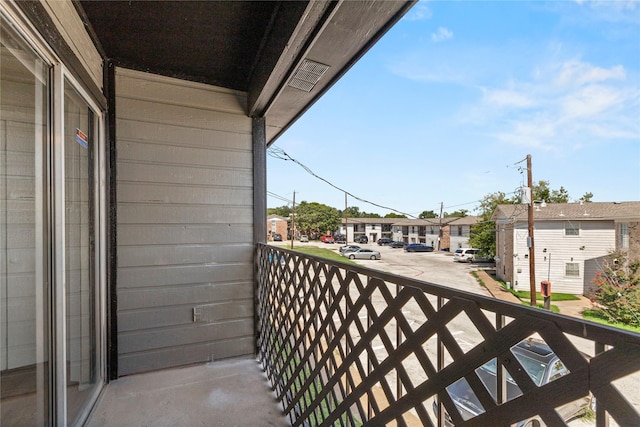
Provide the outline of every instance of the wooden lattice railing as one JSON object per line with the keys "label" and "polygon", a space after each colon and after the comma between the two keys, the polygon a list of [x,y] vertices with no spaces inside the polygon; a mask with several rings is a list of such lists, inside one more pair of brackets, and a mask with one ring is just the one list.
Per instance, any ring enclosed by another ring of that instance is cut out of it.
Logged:
{"label": "wooden lattice railing", "polygon": [[[640,392],[640,335],[568,317],[460,291],[450,288],[306,255],[266,245],[258,245],[256,256],[257,270],[256,317],[260,360],[285,412],[294,426],[321,425],[351,426],[370,425],[426,426],[437,425],[475,426],[505,426],[526,422],[530,425],[565,425],[567,416],[577,407],[587,412],[595,407],[593,425],[640,426],[638,403]],[[514,346],[532,338],[553,349],[565,368],[565,374],[552,381],[538,381],[513,350]],[[492,386],[483,376],[490,365],[494,367]],[[509,394],[516,384],[521,395]],[[596,405],[587,404],[591,397],[595,398]]]}

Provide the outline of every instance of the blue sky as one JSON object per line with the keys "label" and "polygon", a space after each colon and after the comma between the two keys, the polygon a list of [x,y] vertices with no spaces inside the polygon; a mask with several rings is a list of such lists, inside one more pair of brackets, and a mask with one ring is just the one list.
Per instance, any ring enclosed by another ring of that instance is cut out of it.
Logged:
{"label": "blue sky", "polygon": [[[430,1],[418,3],[336,84],[273,145],[331,183],[360,198],[414,216],[425,210],[439,211],[441,202],[447,212],[465,208],[472,214],[483,196],[498,191],[512,193],[527,180],[519,162],[531,154],[533,180],[549,180],[552,190],[563,186],[574,200],[591,191],[595,202],[640,200],[640,1]],[[345,194],[316,178],[295,163],[268,156],[267,191],[290,200],[296,191],[296,201],[318,202],[343,209]],[[348,205],[383,215],[391,211],[348,197]],[[267,201],[268,207],[283,206],[286,202],[270,195]]]}

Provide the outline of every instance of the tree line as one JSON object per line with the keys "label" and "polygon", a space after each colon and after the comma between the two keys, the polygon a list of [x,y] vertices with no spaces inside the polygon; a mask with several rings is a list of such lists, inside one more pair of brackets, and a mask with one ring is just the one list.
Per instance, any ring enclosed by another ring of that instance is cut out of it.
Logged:
{"label": "tree line", "polygon": [[[362,211],[355,205],[342,210],[320,203],[303,201],[295,207],[295,228],[299,234],[313,235],[318,236],[328,233],[332,234],[339,229],[342,218],[408,218],[405,214],[389,213],[383,216],[378,214]],[[495,224],[491,221],[491,217],[498,204],[520,204],[522,200],[520,193],[509,197],[504,192],[494,192],[486,195],[475,209],[481,220],[471,228],[469,244],[491,256],[495,255]],[[549,181],[541,180],[533,185],[532,194],[533,200],[548,203],[568,203],[570,199],[569,192],[562,186],[557,189],[551,189]],[[267,214],[291,217],[293,207],[286,205],[282,206],[267,209]],[[455,211],[442,213],[442,218],[464,217],[469,216],[469,209],[460,209]],[[418,215],[419,219],[440,218],[439,214],[432,210],[425,210]],[[591,202],[593,194],[589,192],[584,194],[579,200],[586,202]]]}

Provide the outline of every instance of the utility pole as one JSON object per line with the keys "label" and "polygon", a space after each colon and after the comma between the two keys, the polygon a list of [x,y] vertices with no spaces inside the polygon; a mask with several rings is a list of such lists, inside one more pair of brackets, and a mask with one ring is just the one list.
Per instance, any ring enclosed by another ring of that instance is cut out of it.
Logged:
{"label": "utility pole", "polygon": [[443,206],[443,202],[441,202],[439,218],[439,235],[437,247],[437,249],[438,253],[441,249],[441,242],[443,235],[442,226]]}
{"label": "utility pole", "polygon": [[344,212],[345,226],[344,230],[345,232],[345,245],[349,244],[348,243],[348,229],[347,224],[348,220],[347,203],[347,192],[345,192],[345,208]]}
{"label": "utility pole", "polygon": [[291,217],[291,225],[292,223],[291,232],[291,248],[292,250],[294,246],[295,234],[295,190],[293,193],[293,201]]}
{"label": "utility pole", "polygon": [[536,290],[534,244],[534,202],[533,189],[532,164],[531,155],[527,155],[527,183],[529,190],[528,222],[528,234],[527,245],[529,249],[529,267],[530,289],[530,303],[532,307],[537,307],[536,300]]}

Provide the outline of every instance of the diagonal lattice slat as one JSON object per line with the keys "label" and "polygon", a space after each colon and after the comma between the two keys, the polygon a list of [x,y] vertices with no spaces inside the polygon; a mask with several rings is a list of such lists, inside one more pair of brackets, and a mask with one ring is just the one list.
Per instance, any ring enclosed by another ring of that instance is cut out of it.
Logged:
{"label": "diagonal lattice slat", "polygon": [[[640,337],[636,334],[461,292],[448,288],[310,256],[266,245],[258,245],[256,255],[256,327],[259,358],[284,410],[293,426],[439,425],[447,416],[455,426],[507,425],[534,417],[549,425],[565,424],[558,408],[592,394],[597,398],[597,421],[603,423],[607,413],[621,425],[640,425],[640,413],[611,382],[628,375],[640,376]],[[553,350],[567,368],[567,374],[546,384],[535,383],[521,360],[514,356],[512,347],[533,336],[543,341]],[[477,403],[478,411],[470,415],[462,412],[449,392],[457,384],[464,384]],[[481,376],[482,368],[492,361],[496,367],[496,392],[491,392]],[[593,341],[594,354],[588,358],[574,345],[571,336]],[[454,329],[461,321],[475,331],[473,338],[462,341]],[[520,395],[504,397],[499,390],[506,390],[510,382],[517,385]],[[446,411],[445,417],[436,416],[442,410]]]}

